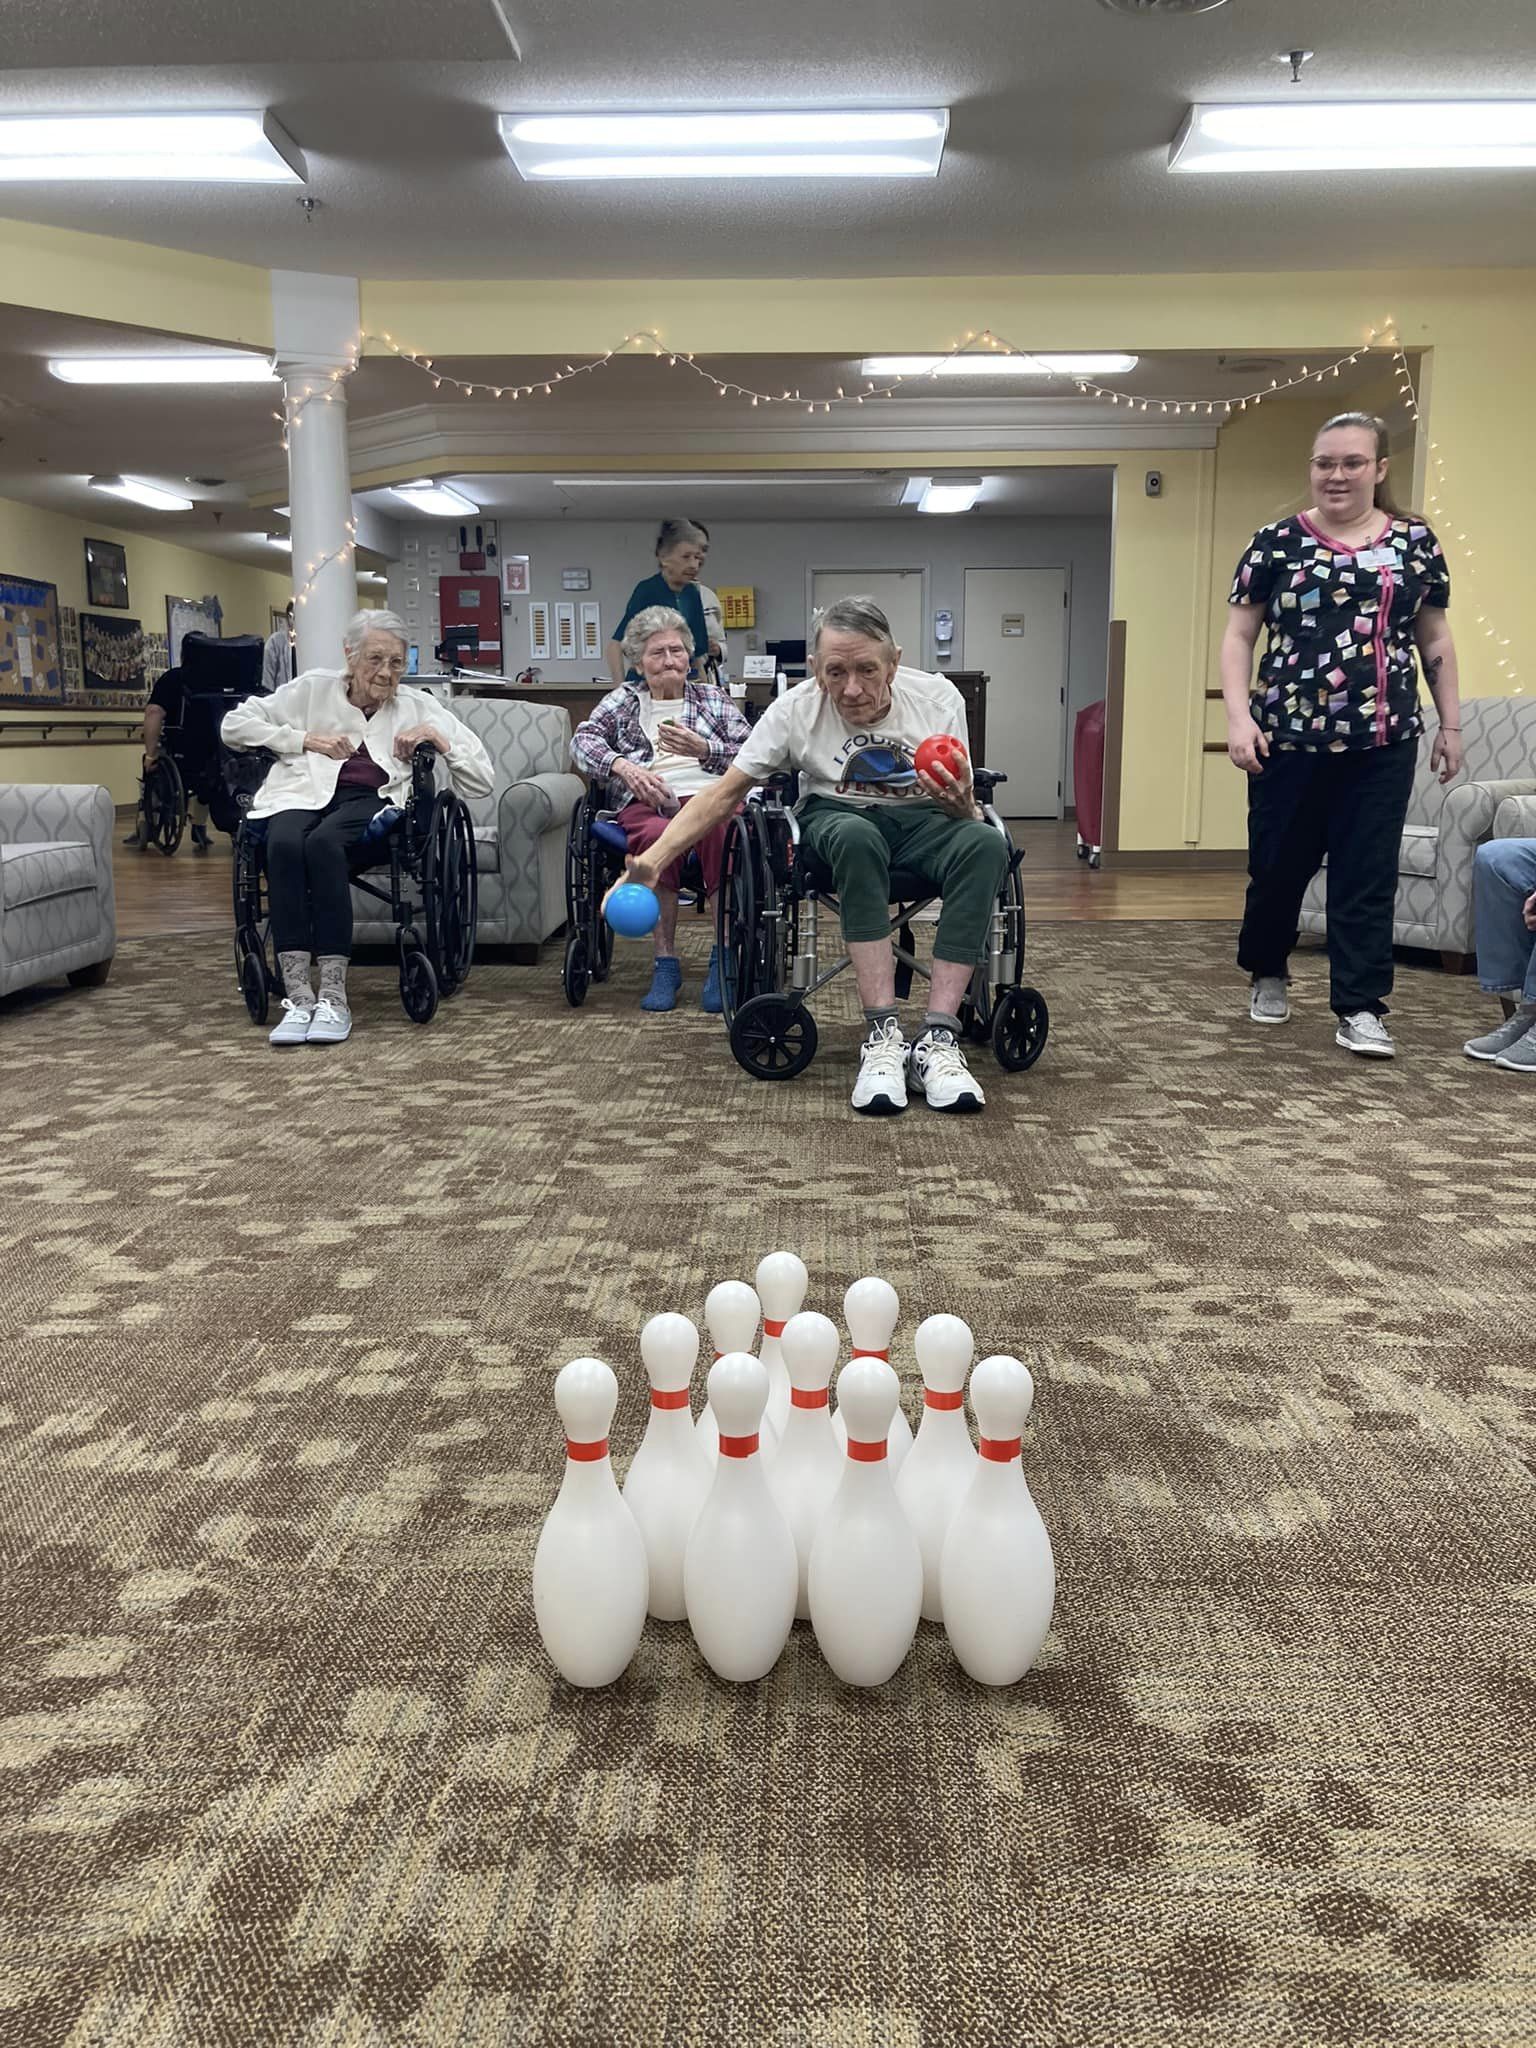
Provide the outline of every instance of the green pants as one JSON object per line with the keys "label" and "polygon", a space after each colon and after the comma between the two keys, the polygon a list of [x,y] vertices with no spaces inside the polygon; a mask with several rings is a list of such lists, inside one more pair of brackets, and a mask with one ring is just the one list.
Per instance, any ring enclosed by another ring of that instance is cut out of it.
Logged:
{"label": "green pants", "polygon": [[832,869],[846,943],[885,938],[889,927],[890,877],[894,869],[917,878],[943,898],[933,951],[936,959],[967,964],[977,962],[985,943],[991,915],[1007,866],[1008,848],[1002,835],[983,821],[954,819],[931,805],[859,807],[834,798],[808,797],[798,812],[802,842]]}

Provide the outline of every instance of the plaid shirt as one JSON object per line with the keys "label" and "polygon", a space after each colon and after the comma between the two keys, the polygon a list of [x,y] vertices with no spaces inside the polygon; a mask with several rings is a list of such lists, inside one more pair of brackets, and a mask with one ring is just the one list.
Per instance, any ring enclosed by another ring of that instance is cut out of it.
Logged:
{"label": "plaid shirt", "polygon": [[[647,766],[654,760],[654,749],[644,733],[640,711],[642,685],[626,682],[611,690],[577,728],[570,746],[574,765],[618,807],[632,800],[630,792],[613,778],[615,760],[622,758]],[[727,692],[714,684],[687,681],[681,701],[680,723],[704,739],[708,748],[701,764],[707,773],[719,775],[730,766],[751,728]]]}

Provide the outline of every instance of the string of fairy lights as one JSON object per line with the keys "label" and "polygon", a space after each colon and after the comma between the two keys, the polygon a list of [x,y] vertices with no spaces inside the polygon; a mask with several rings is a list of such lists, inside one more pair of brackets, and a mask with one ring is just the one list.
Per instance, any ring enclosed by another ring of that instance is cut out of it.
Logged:
{"label": "string of fairy lights", "polygon": [[[864,379],[861,390],[837,385],[831,396],[809,395],[797,386],[773,392],[717,375],[690,352],[671,348],[654,328],[636,329],[602,353],[517,384],[459,377],[424,352],[411,350],[388,333],[360,334],[345,364],[312,375],[275,415],[286,454],[311,404],[335,402],[372,342],[429,377],[434,389],[509,403],[549,397],[567,384],[600,374],[621,357],[647,356],[705,383],[719,399],[744,401],[752,408],[789,406],[814,416],[875,404],[942,378],[947,366],[973,354],[1006,355],[1043,382],[1072,386],[1078,394],[1134,414],[1226,420],[1303,386],[1327,384],[1374,352],[1389,352],[1402,403],[1417,427],[1422,425],[1417,393],[1396,322],[1390,318],[1369,329],[1360,346],[1232,397],[1194,400],[1187,395],[1132,392],[1074,372],[988,328],[966,331],[946,352],[917,371],[893,373],[883,381]],[[1475,556],[1467,535],[1451,528],[1464,561],[1476,625],[1494,647],[1496,664],[1514,694],[1523,694],[1511,655],[1511,646],[1482,608],[1476,585]],[[357,527],[349,520],[343,545],[296,571],[296,604],[303,606],[324,568],[353,554]],[[1445,464],[1438,444],[1428,444],[1428,512],[1437,525],[1445,515]]]}

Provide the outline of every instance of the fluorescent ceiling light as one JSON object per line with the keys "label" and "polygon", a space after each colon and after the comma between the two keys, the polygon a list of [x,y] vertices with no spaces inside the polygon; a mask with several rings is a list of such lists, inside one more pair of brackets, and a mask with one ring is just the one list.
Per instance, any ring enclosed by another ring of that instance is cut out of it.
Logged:
{"label": "fluorescent ceiling light", "polygon": [[1324,170],[1536,168],[1536,101],[1503,101],[1296,102],[1191,106],[1169,153],[1171,172],[1259,172]]}
{"label": "fluorescent ceiling light", "polygon": [[291,536],[273,531],[268,531],[264,537],[267,543],[291,554]]}
{"label": "fluorescent ceiling light", "polygon": [[303,155],[268,113],[256,111],[0,117],[0,181],[107,181],[303,183],[306,177]]}
{"label": "fluorescent ceiling light", "polygon": [[498,127],[503,143],[524,180],[590,179],[934,177],[938,171],[950,118],[946,109],[822,109],[804,110],[499,116]]}
{"label": "fluorescent ceiling light", "polygon": [[183,385],[255,383],[275,380],[276,373],[268,358],[252,354],[211,354],[151,357],[71,357],[50,359],[47,367],[53,376],[68,383],[88,385]]}
{"label": "fluorescent ceiling light", "polygon": [[868,379],[914,377],[1014,379],[1058,374],[1065,376],[1099,376],[1123,374],[1137,367],[1138,356],[1121,353],[1046,355],[1012,355],[987,351],[950,357],[926,355],[873,357],[861,361],[861,374]]}
{"label": "fluorescent ceiling light", "polygon": [[931,486],[932,478],[924,476],[912,476],[907,479],[900,501],[902,505],[920,504],[922,499]]}
{"label": "fluorescent ceiling light", "polygon": [[169,511],[187,511],[193,509],[194,501],[187,497],[170,492],[136,478],[112,475],[92,476],[89,480],[90,487],[123,498],[150,509]]}
{"label": "fluorescent ceiling light", "polygon": [[408,503],[417,511],[448,516],[476,515],[480,509],[477,504],[450,486],[426,478],[407,484],[391,487],[393,494]]}
{"label": "fluorescent ceiling light", "polygon": [[[552,485],[561,489],[614,488],[642,488],[654,490],[706,487],[710,488],[733,487],[756,489],[778,485],[801,487],[807,482],[821,480],[828,472],[806,474],[777,473],[766,475],[735,473],[721,475],[629,474],[608,476],[588,475],[551,478]],[[863,481],[862,473],[837,472],[838,477],[845,482],[852,475]]]}
{"label": "fluorescent ceiling light", "polygon": [[919,500],[918,508],[921,513],[959,513],[969,511],[981,496],[983,487],[981,478],[962,481],[930,482]]}

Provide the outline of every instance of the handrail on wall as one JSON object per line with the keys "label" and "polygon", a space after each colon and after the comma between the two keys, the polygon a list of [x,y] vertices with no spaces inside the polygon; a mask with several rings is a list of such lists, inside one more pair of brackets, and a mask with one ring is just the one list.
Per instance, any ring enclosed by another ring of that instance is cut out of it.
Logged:
{"label": "handrail on wall", "polygon": [[[102,717],[83,719],[38,720],[26,719],[0,719],[0,745],[8,748],[105,744],[128,745],[142,737],[142,717],[115,718]],[[96,739],[98,733],[109,735],[107,739]]]}

